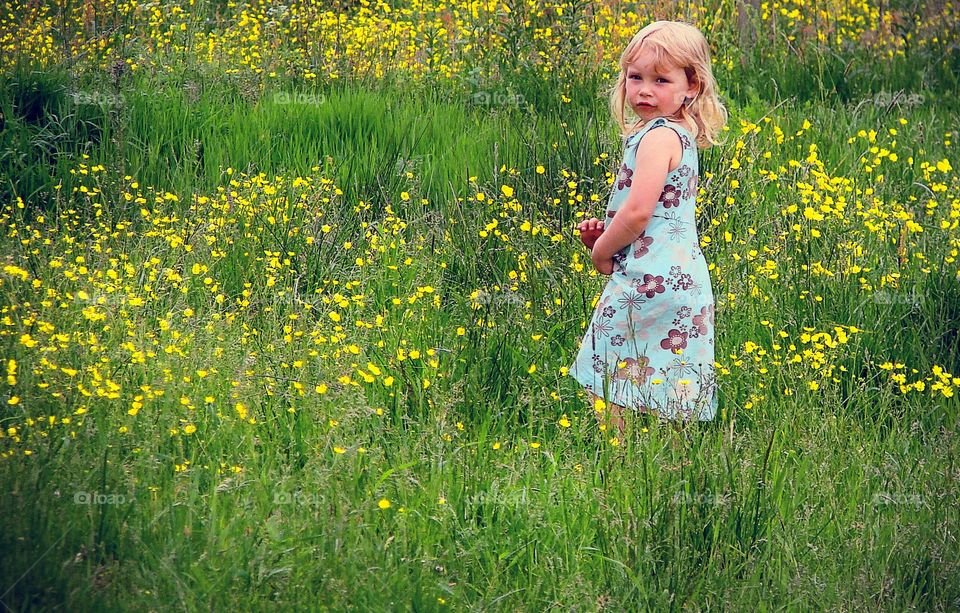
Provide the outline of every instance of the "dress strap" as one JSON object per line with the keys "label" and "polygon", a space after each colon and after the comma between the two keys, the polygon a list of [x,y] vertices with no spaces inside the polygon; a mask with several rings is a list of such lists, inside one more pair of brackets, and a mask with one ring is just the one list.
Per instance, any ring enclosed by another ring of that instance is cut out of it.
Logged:
{"label": "dress strap", "polygon": [[645,132],[657,126],[665,126],[674,130],[679,137],[684,156],[686,156],[688,151],[697,152],[697,147],[695,139],[687,128],[677,122],[668,120],[661,116],[650,122]]}
{"label": "dress strap", "polygon": [[688,130],[678,123],[668,120],[663,117],[657,117],[629,136],[624,139],[624,146],[631,147],[638,145],[640,138],[652,128],[660,126],[666,126],[674,129],[681,138],[681,144],[685,149],[688,144],[694,142]]}
{"label": "dress strap", "polygon": [[642,126],[638,130],[626,137],[625,137],[624,141],[625,145],[636,144],[641,136],[648,131],[652,126],[663,119],[658,117],[657,119]]}

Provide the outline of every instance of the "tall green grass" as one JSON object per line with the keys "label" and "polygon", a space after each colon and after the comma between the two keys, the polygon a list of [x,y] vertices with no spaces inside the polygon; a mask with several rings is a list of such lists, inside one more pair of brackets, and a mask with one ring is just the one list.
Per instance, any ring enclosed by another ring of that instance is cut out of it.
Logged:
{"label": "tall green grass", "polygon": [[[923,105],[878,104],[867,86],[859,95],[835,88],[839,65],[826,57],[815,80],[791,64],[720,78],[731,97],[728,142],[701,155],[701,227],[717,299],[717,359],[732,371],[722,378],[718,419],[678,430],[632,415],[623,441],[599,430],[575,383],[558,373],[574,356],[602,280],[570,267],[578,248],[571,229],[581,215],[601,213],[621,150],[594,82],[564,104],[551,85],[522,79],[514,89],[342,87],[323,91],[291,87],[242,95],[228,77],[158,77],[130,82],[103,104],[76,103],[70,91],[111,92],[58,73],[21,76],[4,89],[4,257],[62,294],[51,307],[31,284],[4,276],[2,359],[19,361],[18,384],[7,388],[0,426],[18,428],[23,444],[3,439],[0,550],[0,600],[9,608],[442,610],[448,608],[515,610],[840,609],[949,610],[958,606],[957,398],[898,391],[878,363],[904,361],[912,382],[938,367],[960,374],[954,229],[910,234],[902,262],[896,241],[835,222],[811,238],[797,182],[816,183],[816,166],[805,161],[813,143],[828,175],[851,180],[847,206],[910,203],[920,221],[933,182],[952,186],[938,197],[941,212],[950,209],[956,174],[924,179],[919,164],[955,158],[957,112],[925,88]],[[159,295],[126,323],[112,305],[111,329],[83,319],[77,284],[46,265],[56,255],[84,256],[89,270],[107,270],[122,255],[135,265],[130,286],[155,285]],[[56,376],[19,339],[42,326],[32,309],[78,338],[96,331],[100,349],[77,345],[41,356],[64,367],[97,366],[125,389],[121,402],[87,398],[72,387],[58,400],[36,385]],[[191,196],[215,197],[242,173],[284,177],[283,202],[211,229]],[[829,332],[837,324],[861,329],[825,356],[833,377],[773,356],[773,343],[797,343],[805,328]],[[365,297],[342,311],[347,342],[323,345],[296,370],[310,344],[285,341],[285,326],[330,329],[327,300],[337,292]],[[123,194],[131,191],[129,174],[158,210],[194,249],[171,248]],[[859,158],[872,146],[856,134],[878,131],[885,147],[895,138],[900,159],[865,174]],[[338,383],[372,361],[396,377],[393,386]],[[28,223],[75,237],[73,244],[24,242]],[[129,399],[143,384],[166,390],[131,417]],[[187,278],[182,284],[148,281],[150,258]],[[297,176],[331,178],[343,193],[292,187]],[[441,367],[420,359],[396,362],[397,350],[433,349]],[[174,342],[158,319],[189,337],[182,356],[162,350]],[[559,243],[517,229],[524,220],[564,234]],[[121,346],[127,342],[154,349],[158,356],[140,365]],[[325,395],[298,396],[292,382],[329,385]],[[505,215],[503,184],[514,187],[520,209]],[[273,271],[264,252],[290,254],[291,266]],[[906,89],[926,83],[896,71],[888,84]],[[852,261],[872,270],[848,274],[852,239],[864,250]],[[495,218],[511,240],[478,234]],[[102,199],[72,194],[74,186],[99,185]],[[106,166],[93,176],[71,174],[78,163]],[[234,403],[242,401],[256,425],[237,420]],[[900,287],[880,286],[881,275],[900,271]],[[778,279],[757,270],[768,258],[777,262]],[[762,126],[760,134],[741,132],[741,119]],[[214,293],[200,279],[209,273],[222,287]],[[478,305],[469,294],[482,288],[491,297]],[[778,146],[765,115],[784,131]],[[766,350],[765,358],[743,348],[748,340]],[[151,198],[168,192],[181,199],[157,204]],[[817,261],[837,275],[811,274]],[[191,275],[193,263],[209,265],[209,272]],[[528,276],[510,291],[517,269]],[[40,422],[52,414],[73,424]],[[382,327],[356,327],[379,316]],[[374,228],[385,251],[371,247]],[[304,228],[322,238],[309,245]]]}

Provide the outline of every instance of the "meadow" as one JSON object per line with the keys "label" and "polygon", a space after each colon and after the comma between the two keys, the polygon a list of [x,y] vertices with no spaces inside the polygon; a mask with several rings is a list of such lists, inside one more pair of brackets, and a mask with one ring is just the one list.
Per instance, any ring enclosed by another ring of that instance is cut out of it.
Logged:
{"label": "meadow", "polygon": [[[612,0],[305,0],[35,3],[17,0],[0,14],[0,553],[0,600],[6,610],[705,610],[956,610],[960,605],[960,400],[960,157],[960,31],[957,2],[733,1],[623,3]],[[638,28],[657,18],[689,21],[706,33],[729,121],[722,145],[700,152],[698,230],[715,293],[720,412],[713,422],[672,425],[629,415],[624,436],[607,429],[567,371],[604,283],[574,232],[577,221],[602,214],[623,150],[604,93],[617,76],[619,52]]]}

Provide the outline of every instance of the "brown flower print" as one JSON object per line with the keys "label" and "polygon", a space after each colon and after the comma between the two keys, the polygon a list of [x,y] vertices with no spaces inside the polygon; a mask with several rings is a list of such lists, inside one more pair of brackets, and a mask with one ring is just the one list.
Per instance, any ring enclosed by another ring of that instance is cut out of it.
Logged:
{"label": "brown flower print", "polygon": [[681,196],[685,199],[689,199],[697,197],[698,174],[694,172],[687,180],[686,184],[686,188]]}
{"label": "brown flower print", "polygon": [[693,316],[693,331],[697,333],[692,335],[693,337],[697,337],[706,335],[708,330],[707,323],[708,319],[712,319],[712,315],[709,311],[710,307],[702,307],[700,313],[700,314]]}
{"label": "brown flower print", "polygon": [[[680,272],[680,268],[678,267],[671,267],[669,284],[674,291],[684,290],[686,291],[691,289],[695,284],[695,282],[690,274]],[[674,273],[674,268],[676,268],[678,272]]]}
{"label": "brown flower print", "polygon": [[673,324],[681,328],[682,329],[686,329],[686,324],[681,323],[683,319],[690,317],[691,311],[690,307],[686,306],[682,306],[677,312],[677,317],[673,320]]}
{"label": "brown flower print", "polygon": [[660,345],[662,349],[673,351],[675,354],[678,349],[685,349],[687,346],[687,333],[681,331],[676,329],[671,329],[668,333],[668,337],[661,340]]}
{"label": "brown flower print", "polygon": [[619,272],[624,275],[627,275],[626,266],[626,262],[628,250],[627,246],[614,254],[611,258],[613,262],[615,272]]}
{"label": "brown flower print", "polygon": [[649,247],[655,240],[651,237],[646,236],[644,230],[634,243],[634,258],[638,259],[645,255],[649,252]]}
{"label": "brown flower print", "polygon": [[636,283],[636,288],[639,293],[644,293],[648,299],[655,297],[656,294],[661,294],[665,291],[665,287],[663,283],[664,277],[660,275],[656,276],[649,274],[644,274],[643,280]]}
{"label": "brown flower print", "polygon": [[632,184],[632,180],[633,170],[627,167],[626,164],[622,164],[619,174],[619,179],[617,183],[617,190],[621,190],[625,188],[625,187],[629,188]]}
{"label": "brown flower print", "polygon": [[655,369],[648,366],[650,360],[647,356],[642,356],[638,359],[628,358],[622,361],[626,364],[621,368],[617,368],[612,377],[613,381],[621,380],[624,381],[629,381],[638,386],[645,384],[648,378],[655,373]]}
{"label": "brown flower print", "polygon": [[660,197],[659,202],[663,204],[664,208],[677,207],[680,203],[680,197],[681,195],[679,189],[673,185],[666,185]]}

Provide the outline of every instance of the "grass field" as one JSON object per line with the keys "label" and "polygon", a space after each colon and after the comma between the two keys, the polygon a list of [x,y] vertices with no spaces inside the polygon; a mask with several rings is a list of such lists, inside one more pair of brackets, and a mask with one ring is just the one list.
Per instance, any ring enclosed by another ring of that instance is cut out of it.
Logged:
{"label": "grass field", "polygon": [[[960,158],[958,154],[960,39],[957,3],[737,2],[622,4],[609,0],[435,2],[431,0],[117,3],[90,0],[54,4],[12,2],[0,17],[0,255],[0,517],[0,598],[5,610],[546,610],[956,610],[960,605],[960,400]],[[715,293],[720,412],[714,421],[679,428],[631,415],[623,437],[602,427],[573,379],[565,375],[604,283],[573,231],[578,220],[602,214],[622,151],[605,99],[622,47],[640,27],[657,18],[689,20],[706,33],[729,122],[723,145],[700,152],[699,229]]]}

